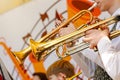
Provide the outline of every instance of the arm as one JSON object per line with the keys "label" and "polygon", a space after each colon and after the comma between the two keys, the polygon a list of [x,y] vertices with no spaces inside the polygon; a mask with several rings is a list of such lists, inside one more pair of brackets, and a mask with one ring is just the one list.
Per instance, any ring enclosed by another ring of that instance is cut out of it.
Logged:
{"label": "arm", "polygon": [[100,56],[101,59],[105,69],[110,76],[114,79],[116,79],[118,76],[120,80],[120,62],[119,64],[120,56],[120,45],[119,47],[120,43],[120,37],[116,38],[111,42],[111,40],[107,37],[109,34],[109,30],[106,28],[104,29],[101,31],[102,30],[93,29],[86,32],[86,35],[84,39],[82,40],[89,43],[90,43],[90,48],[92,49],[96,46],[97,46]]}
{"label": "arm", "polygon": [[[97,45],[99,53],[101,58],[106,71],[107,71],[108,74],[114,79],[118,78],[119,80],[120,78],[120,62],[119,64],[120,58],[120,49],[119,51],[117,50],[116,49],[112,44],[111,40],[106,36],[106,37],[101,38]],[[116,41],[120,40],[120,37],[119,37],[115,39],[117,40]]]}

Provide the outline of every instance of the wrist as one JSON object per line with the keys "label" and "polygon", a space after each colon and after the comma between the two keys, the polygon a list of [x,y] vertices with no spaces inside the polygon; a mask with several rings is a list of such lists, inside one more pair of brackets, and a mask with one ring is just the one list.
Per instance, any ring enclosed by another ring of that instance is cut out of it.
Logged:
{"label": "wrist", "polygon": [[99,44],[99,41],[103,38],[107,37],[109,36],[105,34],[101,34],[98,41]]}
{"label": "wrist", "polygon": [[99,51],[99,53],[103,53],[106,49],[107,50],[108,47],[106,46],[111,43],[111,42],[108,36],[103,36],[105,37],[102,37],[99,41],[97,45],[97,47]]}

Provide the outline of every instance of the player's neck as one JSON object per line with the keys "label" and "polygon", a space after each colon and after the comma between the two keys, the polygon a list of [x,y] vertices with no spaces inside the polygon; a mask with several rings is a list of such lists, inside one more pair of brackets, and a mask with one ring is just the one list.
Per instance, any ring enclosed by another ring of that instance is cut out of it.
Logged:
{"label": "player's neck", "polygon": [[119,8],[120,8],[120,1],[116,0],[115,0],[113,4],[111,5],[114,5],[110,7],[108,11],[111,15]]}

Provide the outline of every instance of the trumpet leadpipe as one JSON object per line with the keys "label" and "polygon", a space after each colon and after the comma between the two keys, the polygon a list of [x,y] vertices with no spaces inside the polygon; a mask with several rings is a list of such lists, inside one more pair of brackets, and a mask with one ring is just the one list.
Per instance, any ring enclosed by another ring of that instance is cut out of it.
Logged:
{"label": "trumpet leadpipe", "polygon": [[[67,55],[71,55],[86,49],[89,48],[89,43],[81,42],[83,43],[76,43],[78,44],[73,47],[69,48],[68,47],[68,52],[67,50],[65,54]],[[110,33],[110,39],[116,38],[116,37],[120,36],[120,30],[117,30]],[[65,57],[66,57],[66,56],[65,55]]]}

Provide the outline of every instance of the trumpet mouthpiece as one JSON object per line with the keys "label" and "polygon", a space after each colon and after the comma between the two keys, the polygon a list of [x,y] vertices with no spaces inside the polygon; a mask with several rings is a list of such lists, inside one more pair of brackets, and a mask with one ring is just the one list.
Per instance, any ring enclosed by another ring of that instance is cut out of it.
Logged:
{"label": "trumpet mouthpiece", "polygon": [[89,11],[96,7],[97,5],[97,3],[95,1],[94,4],[88,9]]}

